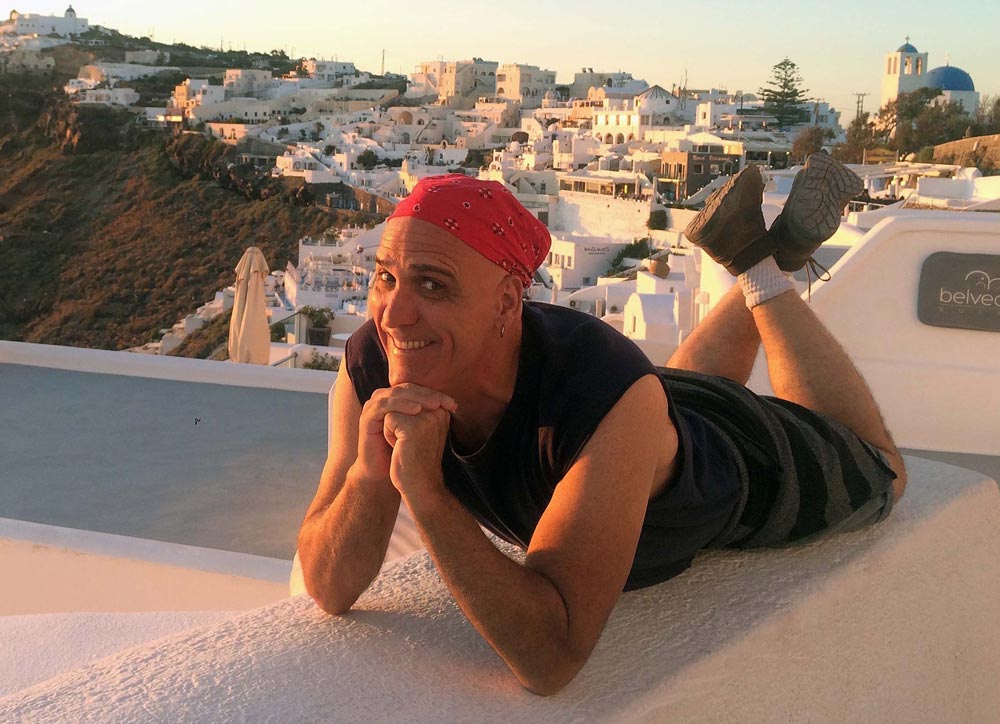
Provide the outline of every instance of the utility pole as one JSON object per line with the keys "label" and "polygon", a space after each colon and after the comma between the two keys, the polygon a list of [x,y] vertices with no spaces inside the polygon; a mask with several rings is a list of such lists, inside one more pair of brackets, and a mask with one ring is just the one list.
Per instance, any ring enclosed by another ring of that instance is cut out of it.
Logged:
{"label": "utility pole", "polygon": [[385,58],[385,50],[383,47],[382,52],[380,70],[380,76],[384,76]]}
{"label": "utility pole", "polygon": [[870,94],[866,93],[859,93],[861,92],[852,94],[856,97],[856,118],[860,118],[863,113],[863,108],[864,98]]}

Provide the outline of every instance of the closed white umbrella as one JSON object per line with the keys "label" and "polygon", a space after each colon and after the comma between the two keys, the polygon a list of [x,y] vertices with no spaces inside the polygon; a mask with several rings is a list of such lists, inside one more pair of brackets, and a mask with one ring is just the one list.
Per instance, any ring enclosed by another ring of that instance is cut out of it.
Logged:
{"label": "closed white umbrella", "polygon": [[264,284],[269,269],[262,253],[257,247],[249,247],[242,257],[236,268],[236,287],[233,311],[230,324],[228,349],[230,360],[235,362],[267,365],[269,363],[270,341],[270,333],[267,319]]}

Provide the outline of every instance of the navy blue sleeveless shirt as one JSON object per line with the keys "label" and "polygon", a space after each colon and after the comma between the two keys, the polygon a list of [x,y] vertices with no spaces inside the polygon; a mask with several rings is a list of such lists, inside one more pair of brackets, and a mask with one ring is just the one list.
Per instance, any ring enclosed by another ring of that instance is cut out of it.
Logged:
{"label": "navy blue sleeveless shirt", "polygon": [[[523,312],[523,333],[517,378],[512,399],[489,441],[473,455],[460,455],[449,442],[443,454],[442,469],[446,486],[481,525],[508,542],[526,549],[539,520],[560,481],[570,469],[602,419],[635,381],[646,375],[660,373],[637,346],[603,321],[572,309],[526,301]],[[649,502],[625,591],[664,581],[688,568],[696,552],[712,545],[738,521],[746,496],[732,441],[694,411],[675,408],[667,382],[661,374],[672,420],[679,434],[678,466],[663,492]],[[387,361],[372,320],[367,322],[352,335],[346,346],[345,363],[360,403],[364,404],[376,389],[389,387]]]}

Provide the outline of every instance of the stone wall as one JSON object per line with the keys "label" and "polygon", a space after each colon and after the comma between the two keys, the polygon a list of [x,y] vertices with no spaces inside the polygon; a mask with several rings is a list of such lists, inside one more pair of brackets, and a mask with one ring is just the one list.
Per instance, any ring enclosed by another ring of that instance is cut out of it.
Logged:
{"label": "stone wall", "polygon": [[951,163],[977,167],[986,172],[1000,170],[1000,134],[962,139],[939,145],[934,148],[933,160],[937,163]]}

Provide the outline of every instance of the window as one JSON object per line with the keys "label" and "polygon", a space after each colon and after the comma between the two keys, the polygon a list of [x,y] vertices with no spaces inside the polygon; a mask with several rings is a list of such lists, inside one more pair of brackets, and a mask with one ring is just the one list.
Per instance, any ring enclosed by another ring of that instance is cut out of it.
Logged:
{"label": "window", "polygon": [[692,164],[692,173],[696,174],[700,174],[704,173],[703,168],[703,164],[699,163],[695,164]]}
{"label": "window", "polygon": [[567,256],[566,259],[566,267],[569,269],[573,269],[573,257],[571,256]]}
{"label": "window", "polygon": [[590,277],[583,277],[582,280],[582,284],[585,285],[592,285],[592,278]]}
{"label": "window", "polygon": [[715,163],[710,165],[710,173],[716,175],[720,174],[720,168],[719,164]]}

